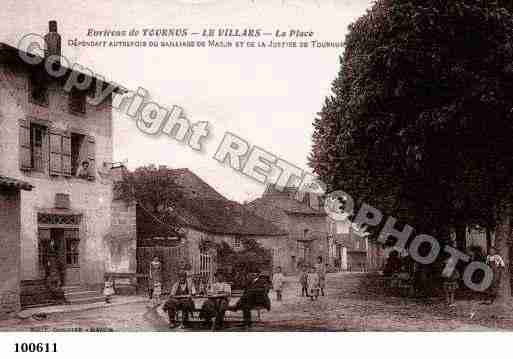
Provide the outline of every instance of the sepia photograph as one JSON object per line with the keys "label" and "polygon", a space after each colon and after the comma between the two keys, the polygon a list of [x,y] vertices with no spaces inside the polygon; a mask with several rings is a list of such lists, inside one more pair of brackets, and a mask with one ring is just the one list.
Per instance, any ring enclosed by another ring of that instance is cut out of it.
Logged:
{"label": "sepia photograph", "polygon": [[292,332],[313,337],[320,332],[400,332],[507,332],[513,329],[512,268],[513,226],[513,3],[509,0],[367,0],[221,0],[9,1],[2,1],[0,29],[0,337],[30,332],[37,336],[9,343],[9,353],[59,352],[59,341],[37,340],[44,333],[97,333],[166,333],[161,342],[211,333],[216,336],[244,333],[252,340]]}

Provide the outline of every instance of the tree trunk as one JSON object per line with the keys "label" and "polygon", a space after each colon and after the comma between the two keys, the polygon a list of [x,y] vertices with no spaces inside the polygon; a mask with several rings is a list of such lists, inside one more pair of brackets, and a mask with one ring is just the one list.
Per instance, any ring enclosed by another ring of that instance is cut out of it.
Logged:
{"label": "tree trunk", "polygon": [[456,243],[457,249],[465,253],[467,241],[466,238],[466,232],[467,227],[465,222],[460,222],[455,225],[456,241]]}
{"label": "tree trunk", "polygon": [[484,254],[488,254],[492,245],[492,235],[490,227],[487,226],[486,229],[486,253]]}
{"label": "tree trunk", "polygon": [[511,298],[510,271],[510,255],[509,250],[510,246],[511,224],[511,205],[507,196],[503,196],[500,200],[497,213],[497,221],[495,233],[495,248],[498,254],[503,258],[505,265],[501,278],[500,287],[496,301],[502,303],[509,301]]}

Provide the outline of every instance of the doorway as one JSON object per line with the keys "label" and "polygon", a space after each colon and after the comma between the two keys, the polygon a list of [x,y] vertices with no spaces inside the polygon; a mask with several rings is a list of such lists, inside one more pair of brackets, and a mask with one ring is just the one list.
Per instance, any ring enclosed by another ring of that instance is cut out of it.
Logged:
{"label": "doorway", "polygon": [[78,229],[46,228],[39,230],[39,259],[41,274],[47,277],[52,274],[58,275],[60,284],[62,286],[76,285],[80,283],[80,242]]}

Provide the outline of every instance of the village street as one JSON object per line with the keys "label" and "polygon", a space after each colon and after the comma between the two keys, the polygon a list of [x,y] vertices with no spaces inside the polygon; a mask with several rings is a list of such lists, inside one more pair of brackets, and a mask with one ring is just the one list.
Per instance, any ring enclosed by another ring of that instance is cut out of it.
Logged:
{"label": "village street", "polygon": [[[446,331],[459,330],[468,331],[494,329],[513,329],[513,317],[494,318],[489,306],[480,305],[478,301],[459,301],[456,307],[449,308],[439,299],[434,299],[428,302],[411,299],[383,296],[376,284],[362,290],[361,284],[363,279],[374,284],[378,283],[376,275],[357,273],[336,273],[328,275],[328,292],[326,297],[320,297],[318,301],[313,302],[306,298],[298,297],[298,286],[289,276],[282,303],[276,303],[272,292],[273,306],[271,313],[263,312],[261,319],[250,331]],[[49,314],[44,318],[16,319],[0,322],[0,330],[9,331],[168,331],[167,321],[162,311],[151,308],[147,302],[139,301],[132,303],[66,313]],[[226,331],[241,331],[241,314],[227,312],[228,325]],[[200,330],[197,326],[190,330]]]}

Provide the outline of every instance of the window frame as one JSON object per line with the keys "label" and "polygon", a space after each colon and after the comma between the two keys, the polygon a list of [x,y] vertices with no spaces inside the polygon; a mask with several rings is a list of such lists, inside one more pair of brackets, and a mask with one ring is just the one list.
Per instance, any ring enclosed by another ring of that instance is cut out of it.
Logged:
{"label": "window frame", "polygon": [[[74,89],[72,89],[68,94],[68,111],[69,113],[74,115],[83,116],[85,115],[87,111],[86,106],[86,102],[87,96],[86,92]],[[75,107],[77,98],[76,97],[78,94],[80,97],[80,108]]]}
{"label": "window frame", "polygon": [[[28,85],[28,97],[29,103],[31,103],[39,106],[49,108],[49,87],[45,80],[44,73],[39,72],[36,70],[29,72]],[[41,86],[41,89],[44,89],[43,99],[39,99],[33,96],[35,88],[35,82],[38,81],[46,85]],[[39,76],[41,78],[36,78]]]}

